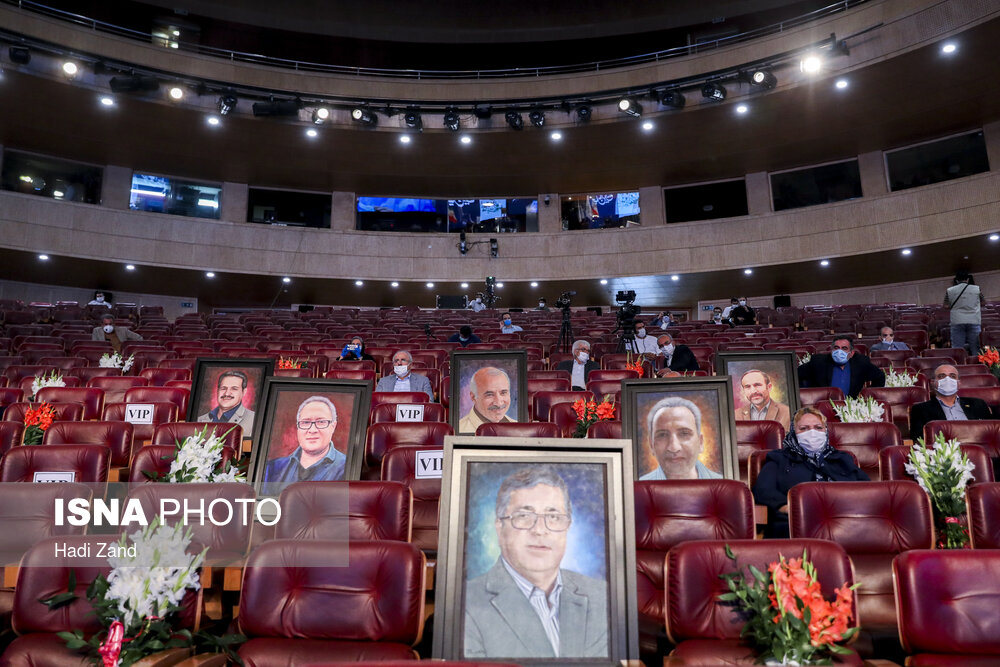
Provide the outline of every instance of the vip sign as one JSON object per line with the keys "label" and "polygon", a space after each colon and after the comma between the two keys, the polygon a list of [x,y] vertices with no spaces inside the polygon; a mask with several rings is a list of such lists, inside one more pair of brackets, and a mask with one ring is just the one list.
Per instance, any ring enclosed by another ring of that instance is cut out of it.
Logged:
{"label": "vip sign", "polygon": [[443,463],[443,450],[416,451],[416,462],[415,479],[439,479],[442,477]]}
{"label": "vip sign", "polygon": [[417,404],[398,404],[396,408],[396,422],[420,422],[424,421],[424,406]]}
{"label": "vip sign", "polygon": [[35,471],[33,477],[33,482],[38,483],[52,483],[75,482],[75,472],[71,471],[48,472],[42,471]]}
{"label": "vip sign", "polygon": [[132,424],[147,425],[153,425],[154,404],[126,404],[125,417],[124,421]]}

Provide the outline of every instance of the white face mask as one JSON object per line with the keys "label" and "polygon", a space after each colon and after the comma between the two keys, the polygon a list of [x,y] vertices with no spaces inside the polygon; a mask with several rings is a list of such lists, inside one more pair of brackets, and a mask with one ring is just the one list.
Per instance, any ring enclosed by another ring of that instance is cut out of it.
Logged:
{"label": "white face mask", "polygon": [[744,300],[740,300],[739,303],[740,306],[746,306],[746,303],[748,303]]}
{"label": "white face mask", "polygon": [[945,377],[938,380],[937,379],[936,388],[937,393],[946,396],[951,396],[957,393],[958,387],[958,382],[956,379],[949,377]]}
{"label": "white face mask", "polygon": [[545,302],[539,302],[539,307],[545,307]]}
{"label": "white face mask", "polygon": [[822,449],[827,442],[827,433],[823,431],[811,429],[796,434],[796,438],[805,451],[811,454],[815,453]]}
{"label": "white face mask", "polygon": [[674,351],[675,347],[673,343],[661,346],[661,352],[666,355],[670,355]]}
{"label": "white face mask", "polygon": [[394,373],[398,376],[403,376],[408,373],[409,365],[394,365],[393,368]]}
{"label": "white face mask", "polygon": [[589,353],[580,351],[577,355],[577,359],[578,359],[580,363],[586,363],[589,359]]}
{"label": "white face mask", "polygon": [[105,297],[102,294],[101,296],[97,296],[96,299],[99,302],[103,302]]}
{"label": "white face mask", "polygon": [[640,329],[636,331],[636,333],[637,337],[642,338],[643,338],[647,335],[645,329]]}
{"label": "white face mask", "polygon": [[111,334],[114,330],[114,326],[109,324],[110,325],[104,325],[103,328],[104,332]]}

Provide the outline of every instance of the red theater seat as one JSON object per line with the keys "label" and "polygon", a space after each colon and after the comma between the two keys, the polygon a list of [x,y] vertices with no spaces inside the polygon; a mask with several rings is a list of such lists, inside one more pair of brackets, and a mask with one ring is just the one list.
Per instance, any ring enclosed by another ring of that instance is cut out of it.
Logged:
{"label": "red theater seat", "polygon": [[1000,550],[911,550],[897,556],[892,565],[899,619],[900,636],[904,650],[909,654],[906,664],[910,667],[985,667],[1000,664],[1000,625],[996,621],[996,610],[1000,608]]}
{"label": "red theater seat", "polygon": [[176,404],[180,415],[186,415],[190,391],[185,389],[173,387],[146,387],[134,387],[126,391],[125,398],[125,403],[146,403],[169,402]]}
{"label": "red theater seat", "polygon": [[[78,403],[50,403],[49,405],[54,409],[55,417],[54,421],[78,421],[82,418],[83,412],[83,405]],[[19,402],[8,405],[3,414],[4,421],[13,421],[23,423],[25,415],[28,410],[36,409],[42,404],[34,402]]]}
{"label": "red theater seat", "polygon": [[89,387],[93,387],[98,388],[104,391],[104,403],[124,402],[124,397],[127,390],[135,387],[148,386],[148,380],[143,377],[114,375],[92,377],[85,383]]}
{"label": "red theater seat", "polygon": [[587,382],[598,381],[607,381],[605,380],[617,381],[620,386],[620,381],[627,379],[635,379],[639,377],[638,372],[630,369],[599,369],[591,371]]}
{"label": "red theater seat", "polygon": [[[397,417],[397,406],[406,404],[392,404],[385,403],[373,406],[370,416],[370,423],[395,422]],[[447,422],[447,414],[444,405],[440,403],[419,402],[414,404],[422,407],[423,411],[423,417],[422,421],[429,422]]]}
{"label": "red theater seat", "polygon": [[111,448],[111,467],[129,467],[133,451],[133,428],[131,424],[119,421],[78,421],[76,422],[54,422],[44,435],[43,445],[65,445],[84,444],[105,445]]}
{"label": "red theater seat", "polygon": [[441,490],[441,478],[416,478],[417,462],[417,453],[424,451],[442,451],[439,447],[402,446],[388,451],[383,459],[381,474],[383,480],[401,482],[411,489],[413,504],[411,528],[412,540],[429,558],[436,554],[438,543],[439,502]]}
{"label": "red theater seat", "polygon": [[109,447],[102,445],[52,445],[43,447],[33,446],[14,447],[0,458],[0,482],[33,482],[35,472],[72,472],[76,475],[73,481],[84,483],[103,483],[107,481],[110,465],[111,452]]}
{"label": "red theater seat", "polygon": [[946,440],[954,438],[963,444],[972,444],[982,446],[991,458],[996,459],[1000,456],[1000,419],[996,420],[960,421],[932,421],[925,425],[924,434],[925,442],[933,442],[938,432],[943,433]]}
{"label": "red theater seat", "polygon": [[[909,460],[910,446],[887,447],[879,452],[880,479],[884,481],[891,480],[898,480],[915,481],[905,470],[905,465]],[[961,444],[961,450],[975,467],[973,474],[976,482],[994,482],[994,470],[989,457],[983,447],[975,444]]]}
{"label": "red theater seat", "polygon": [[799,389],[800,400],[802,407],[813,406],[820,404],[827,403],[831,400],[838,400],[843,401],[845,397],[842,391],[836,387],[804,387]]}
{"label": "red theater seat", "polygon": [[[150,405],[152,410],[152,424],[146,424],[132,423],[133,429],[133,441],[139,446],[151,440],[156,426],[162,423],[176,421],[178,417],[178,407],[175,403],[163,402],[143,403],[143,405]],[[104,421],[125,421],[127,403],[112,403],[105,406]]]}
{"label": "red theater seat", "polygon": [[749,458],[752,452],[759,451],[769,451],[779,449],[785,436],[785,430],[780,422],[767,420],[755,421],[736,420],[737,445],[741,480],[746,481],[748,477],[747,467]]}
{"label": "red theater seat", "polygon": [[67,521],[61,526],[55,525],[55,502],[60,499],[66,502],[73,498],[92,499],[93,494],[91,486],[80,483],[61,483],[57,484],[0,484],[0,525],[3,529],[0,533],[0,566],[18,564],[24,554],[39,541],[49,537],[84,534],[86,526],[74,526]]}
{"label": "red theater seat", "polygon": [[587,437],[590,438],[616,439],[622,439],[622,425],[621,421],[604,421],[593,424],[588,430]]}
{"label": "red theater seat", "polygon": [[[133,458],[129,473],[128,483],[132,484],[149,483],[154,481],[149,475],[158,476],[168,473],[171,465],[176,457],[176,447],[169,445],[148,445],[138,449]],[[236,452],[225,446],[222,451],[219,467],[224,468],[228,462],[237,460]]]}
{"label": "red theater seat", "polygon": [[391,404],[396,403],[417,403],[428,402],[428,398],[426,393],[418,391],[416,392],[411,391],[409,392],[373,392],[371,403],[373,407],[378,405],[387,403]]}
{"label": "red theater seat", "polygon": [[23,378],[31,378],[43,375],[48,375],[54,372],[59,372],[55,366],[47,365],[12,365],[7,367],[4,373],[9,381],[9,386],[18,386]]}
{"label": "red theater seat", "polygon": [[563,378],[527,378],[527,386],[529,397],[535,393],[542,391],[570,391],[570,380]]}
{"label": "red theater seat", "polygon": [[872,397],[884,403],[888,403],[892,409],[893,422],[902,434],[909,434],[909,411],[914,404],[926,401],[929,397],[928,390],[924,387],[916,385],[909,387],[866,387],[860,393],[861,397]]}
{"label": "red theater seat", "polygon": [[[840,420],[835,411],[834,405],[841,408],[845,405],[846,401],[838,400],[834,400],[832,405],[829,401],[816,404],[812,406],[822,413],[826,418],[828,423],[839,422]],[[893,417],[891,408],[885,401],[877,401],[883,408],[882,422],[893,424]]]}
{"label": "red theater seat", "polygon": [[105,397],[102,389],[91,387],[45,387],[40,390],[35,398],[36,402],[59,403],[80,403],[83,407],[82,420],[99,420],[103,412]]}
{"label": "red theater seat", "polygon": [[[977,398],[985,401],[990,408],[994,419],[1000,419],[1000,387],[996,386],[988,387],[970,387],[960,386],[958,394],[961,397]],[[964,376],[962,382],[964,383]]]}
{"label": "red theater seat", "polygon": [[222,439],[224,447],[231,449],[234,455],[240,452],[244,435],[242,427],[236,424],[209,422],[184,422],[177,421],[156,424],[150,443],[156,445],[168,445],[175,446],[191,436],[200,434],[207,429],[207,433],[214,435]]}
{"label": "red theater seat", "polygon": [[428,446],[443,447],[443,437],[454,434],[452,427],[447,423],[437,422],[384,422],[370,425],[368,429],[365,448],[365,465],[372,478],[377,478],[381,469],[381,463],[387,451],[400,446]]}
{"label": "red theater seat", "polygon": [[412,508],[412,493],[404,483],[391,481],[352,481],[334,484],[323,482],[298,482],[285,487],[280,496],[281,519],[275,528],[274,539],[377,541],[389,540],[411,542]]}
{"label": "red theater seat", "polygon": [[1000,483],[992,482],[984,482],[970,485],[967,489],[966,502],[968,510],[968,518],[972,548],[977,549],[1000,549]]}
{"label": "red theater seat", "polygon": [[549,414],[551,407],[560,403],[572,403],[582,398],[588,401],[593,400],[594,396],[590,391],[542,391],[534,394],[531,398],[531,419],[538,421],[550,421]]}
{"label": "red theater seat", "polygon": [[[736,569],[733,561],[726,556],[727,547],[731,548],[742,568],[751,564],[763,571],[781,556],[798,557],[806,550],[815,567],[824,597],[833,600],[835,588],[854,584],[853,567],[842,546],[823,540],[802,539],[776,540],[728,540],[688,541],[674,546],[666,556],[665,577],[665,607],[667,635],[677,646],[670,655],[670,666],[687,666],[749,664],[757,657],[753,649],[739,639],[744,622],[738,611],[729,603],[719,601],[716,597],[727,589],[719,577]],[[854,653],[839,658],[835,664],[863,665],[861,659]],[[849,627],[857,626],[857,611]]]}
{"label": "red theater seat", "polygon": [[862,470],[867,473],[871,480],[879,480],[879,452],[885,448],[902,445],[902,438],[900,432],[894,425],[887,423],[851,423],[829,422],[828,429],[830,445],[837,449],[852,452]]}
{"label": "red theater seat", "polygon": [[794,538],[812,538],[834,541],[844,548],[854,564],[855,576],[863,584],[856,592],[857,604],[862,622],[862,631],[853,647],[862,655],[868,657],[888,655],[899,657],[898,631],[892,584],[892,560],[898,554],[911,549],[929,549],[934,547],[934,529],[929,497],[916,483],[903,481],[886,482],[810,482],[797,485],[789,489],[788,498],[790,536]]}
{"label": "red theater seat", "polygon": [[312,540],[272,540],[261,545],[251,553],[244,571],[239,618],[239,630],[249,638],[238,650],[247,667],[283,664],[325,663],[333,657],[341,661],[376,660],[411,660],[417,657],[411,647],[419,641],[423,630],[425,558],[416,546],[403,542],[356,542]]}
{"label": "red theater seat", "polygon": [[123,377],[120,370],[113,368],[99,367],[95,366],[79,367],[73,367],[70,372],[75,376],[79,378],[82,386],[92,386],[88,384],[92,379],[99,377]]}
{"label": "red theater seat", "polygon": [[[373,370],[363,369],[348,369],[336,368],[326,372],[325,377],[329,379],[338,379],[365,380],[370,382],[374,388],[377,373]],[[423,394],[425,401],[426,399],[426,394]]]}
{"label": "red theater seat", "polygon": [[23,422],[7,421],[0,421],[0,456],[12,447],[21,445],[23,436],[24,427]]}
{"label": "red theater seat", "polygon": [[484,423],[478,427],[475,436],[482,436],[516,438],[557,438],[562,437],[561,430],[556,424],[548,422],[530,422],[524,423],[512,422],[510,423]]}
{"label": "red theater seat", "polygon": [[191,381],[191,370],[180,368],[148,367],[139,372],[139,376],[147,379],[149,387],[161,387],[166,386],[167,382],[174,380]]}

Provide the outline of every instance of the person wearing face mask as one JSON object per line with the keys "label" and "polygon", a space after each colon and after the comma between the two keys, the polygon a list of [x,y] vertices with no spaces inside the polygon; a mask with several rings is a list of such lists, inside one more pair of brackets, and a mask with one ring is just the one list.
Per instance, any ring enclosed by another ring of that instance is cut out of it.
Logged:
{"label": "person wearing face mask", "polygon": [[482,298],[478,295],[475,299],[470,302],[469,308],[475,312],[480,312],[486,309],[486,305],[482,302]]}
{"label": "person wearing face mask", "polygon": [[748,303],[746,296],[739,297],[737,305],[731,309],[729,316],[733,326],[752,325],[757,323],[755,311]]}
{"label": "person wearing face mask", "polygon": [[768,452],[753,488],[755,503],[768,507],[768,521],[764,537],[771,538],[788,537],[787,495],[790,488],[803,482],[820,481],[870,481],[868,475],[860,469],[850,454],[833,448],[829,443],[826,418],[814,407],[805,407],[795,413],[792,430],[787,434],[780,449]]}
{"label": "person wearing face mask", "polygon": [[648,323],[650,327],[657,327],[664,330],[672,326],[676,326],[677,323],[672,320],[668,311],[662,311]]}
{"label": "person wearing face mask", "polygon": [[539,301],[538,306],[533,310],[540,311],[549,311],[546,300],[543,296]]}
{"label": "person wearing face mask", "polygon": [[512,319],[509,312],[503,315],[501,319],[501,333],[508,334],[522,332],[523,328],[512,323]]}
{"label": "person wearing face mask", "polygon": [[635,324],[635,347],[633,351],[651,360],[658,354],[659,350],[655,337],[649,335],[644,322],[636,319]]}
{"label": "person wearing face mask", "polygon": [[798,366],[799,387],[839,387],[845,396],[857,397],[865,386],[881,387],[885,386],[885,375],[883,371],[872,364],[868,357],[856,353],[852,339],[848,337],[833,339],[830,354],[813,354],[809,362]]}
{"label": "person wearing face mask", "polygon": [[671,334],[663,334],[657,338],[658,354],[656,358],[656,363],[659,369],[657,375],[661,377],[668,377],[671,371],[678,372],[696,371],[700,369],[696,358],[688,346],[681,344],[675,346]]}
{"label": "person wearing face mask", "polygon": [[979,337],[981,329],[981,307],[985,305],[985,299],[981,289],[976,283],[970,272],[962,270],[956,273],[953,286],[947,289],[944,300],[944,305],[949,308],[951,345],[953,347],[966,349],[969,355],[974,357],[979,354]]}
{"label": "person wearing face mask", "polygon": [[571,385],[573,390],[585,390],[591,371],[600,369],[600,364],[590,360],[591,347],[589,342],[581,339],[574,342],[572,347],[573,359],[557,363],[555,369],[569,372],[571,377]]}
{"label": "person wearing face mask", "polygon": [[958,396],[960,380],[958,370],[954,365],[944,364],[935,368],[930,384],[932,396],[928,401],[912,405],[910,413],[910,437],[914,442],[923,436],[925,425],[931,421],[940,420],[958,421],[963,420],[981,420],[994,418],[987,403],[981,399]]}
{"label": "person wearing face mask", "polygon": [[460,328],[459,332],[449,337],[447,342],[458,342],[462,348],[466,347],[470,344],[475,343],[481,343],[481,339],[472,332],[472,327],[465,325]]}
{"label": "person wearing face mask", "polygon": [[736,297],[732,297],[729,305],[722,311],[721,315],[722,319],[728,323],[729,321],[732,310],[739,306],[739,299]]}
{"label": "person wearing face mask", "polygon": [[375,392],[400,392],[421,391],[427,394],[429,402],[434,400],[433,390],[430,381],[426,376],[410,372],[410,368],[413,362],[411,353],[405,350],[395,352],[392,359],[393,367],[393,374],[385,376],[378,381]]}
{"label": "person wearing face mask", "polygon": [[107,308],[111,308],[110,302],[106,300],[106,295],[100,291],[96,291],[95,294],[94,299],[90,301],[87,305],[90,306],[97,306]]}
{"label": "person wearing face mask", "polygon": [[870,351],[910,350],[909,346],[904,342],[895,340],[894,332],[892,328],[887,326],[882,328],[880,332],[880,342],[874,344],[870,347]]}
{"label": "person wearing face mask", "polygon": [[344,347],[338,360],[354,361],[361,360],[375,361],[373,357],[365,352],[363,340],[360,336],[355,336]]}
{"label": "person wearing face mask", "polygon": [[725,324],[723,316],[723,312],[721,308],[715,307],[713,311],[711,322],[715,324]]}
{"label": "person wearing face mask", "polygon": [[115,317],[109,313],[101,317],[101,325],[93,328],[92,335],[92,341],[106,341],[110,343],[114,351],[120,353],[122,348],[123,343],[130,340],[139,341],[144,340],[141,336],[122,326],[115,326]]}

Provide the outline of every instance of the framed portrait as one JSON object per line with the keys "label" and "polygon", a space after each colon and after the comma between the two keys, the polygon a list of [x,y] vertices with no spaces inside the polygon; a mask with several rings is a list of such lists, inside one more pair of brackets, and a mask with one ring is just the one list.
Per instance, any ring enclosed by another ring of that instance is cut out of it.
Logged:
{"label": "framed portrait", "polygon": [[488,438],[457,435],[445,438],[435,602],[433,658],[510,661],[520,664],[613,665],[627,659],[638,659],[631,443],[627,440],[519,438]]}
{"label": "framed portrait", "polygon": [[622,386],[622,436],[631,439],[634,447],[635,478],[640,480],[738,478],[738,458],[731,377],[666,378],[659,380],[624,380]]}
{"label": "framed portrait", "polygon": [[450,355],[451,381],[450,392],[450,423],[456,434],[474,435],[479,425],[488,422],[528,422],[527,365],[527,354],[524,350],[512,351],[491,350],[487,351],[452,351]]}
{"label": "framed portrait", "polygon": [[264,384],[262,417],[257,420],[251,457],[249,479],[259,494],[269,496],[279,495],[282,489],[296,481],[327,481],[356,480],[360,478],[366,426],[371,399],[371,383],[363,380],[346,380],[267,377]]}
{"label": "framed portrait", "polygon": [[241,426],[244,440],[252,439],[257,415],[259,411],[265,378],[273,374],[274,359],[212,358],[197,358],[192,375],[192,392],[188,407],[187,422],[224,422]]}
{"label": "framed portrait", "polygon": [[792,416],[800,407],[796,353],[791,350],[773,350],[757,352],[737,351],[716,353],[715,366],[718,375],[728,375],[732,380],[735,415],[736,421],[748,421],[757,418],[779,421],[788,433]]}

